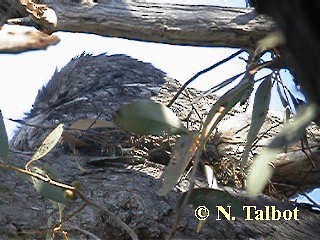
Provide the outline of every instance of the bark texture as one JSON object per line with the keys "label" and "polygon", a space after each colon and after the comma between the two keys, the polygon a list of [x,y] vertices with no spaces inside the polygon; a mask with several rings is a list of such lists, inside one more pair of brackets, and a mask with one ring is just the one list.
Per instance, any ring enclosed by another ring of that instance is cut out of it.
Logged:
{"label": "bark texture", "polygon": [[49,46],[57,44],[61,40],[56,36],[52,35],[48,35],[44,33],[37,30],[32,29],[23,27],[4,25],[0,32],[0,40],[1,38],[0,47],[0,53],[19,53],[32,50],[36,50],[45,49]]}
{"label": "bark texture", "polygon": [[[79,134],[73,130],[66,131],[68,138],[64,137],[64,143],[56,147],[45,159],[38,161],[37,165],[47,165],[51,169],[59,173],[60,179],[67,183],[77,180],[81,182],[82,189],[89,198],[107,207],[115,213],[133,229],[141,239],[164,239],[168,233],[174,220],[175,208],[178,199],[187,186],[184,181],[166,197],[159,197],[156,192],[160,184],[159,177],[163,171],[164,165],[149,161],[149,154],[159,146],[153,145],[145,139],[147,145],[135,144],[130,135],[114,127],[94,129]],[[135,99],[150,98],[167,103],[181,85],[150,64],[143,63],[123,55],[106,56],[100,55],[95,57],[86,55],[74,59],[59,72],[55,73],[48,85],[39,92],[32,109],[25,122],[34,126],[22,126],[17,132],[10,145],[14,152],[10,163],[21,166],[30,158],[26,153],[34,150],[57,123],[62,121],[68,126],[80,119],[92,118],[106,121],[110,120],[113,112],[121,104]],[[217,221],[211,219],[200,234],[195,233],[196,220],[192,208],[186,208],[175,239],[246,239],[250,238],[279,239],[285,238],[310,239],[319,237],[319,214],[299,206],[299,221],[245,221],[239,218],[235,221]],[[25,239],[44,238],[37,230],[45,228],[57,220],[57,214],[49,202],[42,199],[33,189],[30,183],[16,177],[14,173],[1,170],[0,181],[9,188],[7,194],[1,196],[0,214],[1,218],[0,233],[6,239],[22,233]],[[243,149],[245,134],[243,126],[247,125],[249,116],[238,106],[219,125],[217,137],[208,145],[210,150],[209,159],[215,167],[220,184],[235,185],[236,181],[229,172],[233,164],[238,161]],[[304,169],[296,168],[297,164],[310,166],[310,161],[304,155],[296,156],[292,150],[293,155],[287,154],[279,162],[287,161],[275,170],[279,176],[275,185],[276,192],[265,191],[276,196],[278,200],[263,196],[255,200],[248,200],[242,191],[230,190],[233,194],[245,198],[247,205],[257,205],[260,209],[267,205],[273,205],[280,209],[291,209],[295,206],[285,201],[278,201],[285,195],[289,195],[318,184],[318,182],[310,181],[308,186],[301,185],[311,174],[315,179],[317,169],[311,167],[309,172]],[[114,225],[114,221],[103,213],[87,207],[64,226],[75,239],[86,239],[82,229],[92,232],[102,239],[127,239],[127,236]],[[216,99],[214,96],[202,97],[202,93],[193,89],[186,89],[173,106],[173,110],[193,129],[199,128],[202,118]],[[266,122],[265,130],[273,128],[263,135],[253,151],[258,154],[260,147],[265,145],[278,130],[280,119],[270,114]],[[66,211],[73,209],[81,204],[77,201],[69,204]],[[206,186],[204,179],[199,175],[197,186]],[[148,148],[144,157],[133,155]],[[317,129],[312,129],[313,134],[317,134]],[[290,194],[285,189],[290,185]],[[82,140],[83,145],[73,139]],[[289,178],[282,177],[285,172]],[[300,171],[304,171],[305,175],[301,175]],[[191,118],[186,118],[191,112]]]}
{"label": "bark texture", "polygon": [[0,29],[4,23],[10,18],[22,16],[23,15],[27,13],[25,11],[19,2],[19,0],[2,0],[0,4]]}
{"label": "bark texture", "polygon": [[137,40],[184,45],[209,46],[222,46],[254,49],[257,41],[276,28],[274,23],[269,19],[263,16],[256,14],[253,9],[227,8],[212,6],[188,5],[169,3],[154,3],[147,1],[131,1],[127,0],[115,1],[102,0],[98,1],[44,0],[39,2],[45,4],[56,12],[58,19],[58,23],[54,31],[62,30],[74,32],[88,32],[106,36],[118,37]]}

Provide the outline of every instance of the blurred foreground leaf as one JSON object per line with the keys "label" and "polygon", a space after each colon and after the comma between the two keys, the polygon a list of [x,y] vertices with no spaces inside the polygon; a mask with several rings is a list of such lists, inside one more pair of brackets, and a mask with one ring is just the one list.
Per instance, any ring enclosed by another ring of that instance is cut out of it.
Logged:
{"label": "blurred foreground leaf", "polygon": [[262,39],[258,41],[256,52],[256,56],[257,55],[263,52],[280,46],[284,44],[285,44],[285,38],[281,32],[272,32],[274,33],[269,33],[267,36]]}
{"label": "blurred foreground leaf", "polygon": [[277,155],[281,150],[281,148],[290,144],[298,140],[300,136],[304,134],[305,129],[313,119],[316,115],[316,105],[309,105],[301,110],[293,120],[284,126],[280,133],[272,140],[268,147],[264,149],[258,157],[254,160],[251,171],[248,175],[247,180],[247,190],[249,194],[254,197],[261,193],[265,187],[265,186],[271,178],[273,172],[273,168],[272,166],[276,159]]}
{"label": "blurred foreground leaf", "polygon": [[254,161],[252,167],[251,171],[248,176],[247,181],[247,190],[249,195],[254,197],[261,193],[272,176],[273,170],[272,164],[275,160],[279,151],[278,149],[274,149],[266,148],[261,153]]}
{"label": "blurred foreground leaf", "polygon": [[271,95],[272,81],[271,76],[268,76],[260,85],[257,90],[255,96],[252,114],[250,127],[249,130],[247,137],[245,148],[242,155],[242,166],[246,163],[250,152],[252,143],[253,143],[257,136],[266,118],[268,112],[270,101]]}
{"label": "blurred foreground leaf", "polygon": [[298,140],[304,133],[306,128],[314,118],[316,115],[316,111],[317,107],[312,104],[305,107],[301,107],[301,108],[297,113],[297,115],[293,118],[294,119],[287,124],[286,124],[278,135],[273,139],[269,145],[270,148],[281,148],[294,142]]}
{"label": "blurred foreground leaf", "polygon": [[[61,188],[50,184],[31,176],[34,187],[37,191],[41,195],[45,198],[53,201],[57,203],[60,203],[66,205],[67,201],[65,197],[64,190]],[[53,177],[52,174],[48,173],[48,171],[46,171],[40,168],[36,167],[32,167],[30,170],[38,174],[45,176]]]}
{"label": "blurred foreground leaf", "polygon": [[193,157],[195,152],[197,148],[196,143],[196,138],[198,138],[198,134],[190,134],[186,135],[182,135],[176,142],[174,150],[174,154],[168,165],[165,170],[162,176],[163,178],[163,183],[161,188],[159,189],[158,194],[161,196],[165,195],[175,186],[178,181]]}

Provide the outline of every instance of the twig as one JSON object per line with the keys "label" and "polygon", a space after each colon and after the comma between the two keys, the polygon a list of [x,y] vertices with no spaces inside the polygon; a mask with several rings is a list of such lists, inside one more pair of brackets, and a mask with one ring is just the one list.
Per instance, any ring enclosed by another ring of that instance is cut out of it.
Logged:
{"label": "twig", "polygon": [[44,176],[40,174],[32,172],[28,170],[23,169],[13,166],[5,164],[0,163],[0,168],[2,168],[16,171],[26,175],[28,175],[36,178],[51,185],[61,188],[65,190],[70,190],[77,196],[81,199],[88,205],[90,205],[105,212],[123,229],[128,233],[132,240],[138,240],[138,237],[134,231],[125,223],[117,216],[111,212],[111,211],[104,207],[85,197],[85,195],[75,187],[62,183],[53,180],[48,176]]}
{"label": "twig", "polygon": [[190,184],[188,192],[187,192],[183,201],[181,205],[176,214],[175,221],[172,227],[168,236],[168,239],[171,239],[175,234],[182,215],[183,210],[187,204],[188,202],[193,189],[194,189],[195,183],[195,178],[197,170],[197,169],[200,159],[201,149],[203,148],[199,147],[202,145],[199,145],[193,158],[194,162],[192,168],[193,166],[190,177]]}
{"label": "twig", "polygon": [[86,198],[79,190],[75,189],[74,192],[77,196],[78,196],[89,205],[90,205],[105,212],[120,226],[128,233],[132,240],[138,240],[138,237],[134,231],[125,223],[117,216],[109,210],[103,206],[98,204],[95,202],[91,200]]}
{"label": "twig", "polygon": [[217,91],[223,88],[234,81],[242,75],[246,73],[244,72],[238,74],[234,76],[233,76],[218,84],[206,91],[198,97],[194,99],[191,103],[192,104],[196,103],[202,99],[210,94],[212,94]]}
{"label": "twig", "polygon": [[76,226],[69,226],[71,227],[67,229],[70,230],[76,230],[84,234],[89,236],[95,240],[103,240],[94,234],[86,230],[80,228]]}
{"label": "twig", "polygon": [[76,215],[80,212],[87,206],[89,205],[86,203],[85,203],[82,205],[76,210],[71,213],[65,217],[64,216],[62,223],[61,223],[62,225],[64,221],[65,222],[72,218],[72,217]]}
{"label": "twig", "polygon": [[229,78],[217,85],[204,92],[204,94],[203,94],[199,97],[195,100],[200,100],[202,98],[219,90],[226,86],[234,81],[242,75],[246,73],[244,72],[242,72],[238,74]]}
{"label": "twig", "polygon": [[31,127],[46,129],[53,129],[57,126],[55,125],[44,125],[30,124],[23,120],[17,119],[8,118],[9,121],[15,122],[20,124],[23,125]]}
{"label": "twig", "polygon": [[[57,125],[44,125],[34,124],[30,124],[23,120],[19,119],[6,118],[6,120],[7,120],[18,123],[22,125],[23,125],[36,128],[47,129],[53,129],[57,127]],[[93,123],[91,123],[89,127],[86,129],[82,129],[66,127],[63,129],[67,131],[72,131],[87,132],[95,123],[98,119],[94,119]],[[115,128],[113,127],[105,127],[108,128]]]}
{"label": "twig", "polygon": [[9,170],[13,170],[21,173],[27,175],[34,177],[42,181],[60,188],[67,190],[75,191],[76,189],[75,187],[62,183],[55,181],[51,179],[47,176],[44,176],[40,174],[23,169],[13,166],[5,164],[0,163],[0,168],[8,169]]}
{"label": "twig", "polygon": [[315,207],[320,208],[320,205],[316,202],[310,197],[305,193],[301,193],[302,195],[308,199],[308,201],[310,201],[314,206]]}
{"label": "twig", "polygon": [[177,93],[175,95],[171,100],[167,106],[169,107],[173,106],[172,105],[182,92],[190,83],[203,74],[210,71],[215,68],[224,63],[232,59],[240,54],[246,50],[240,49],[235,53],[224,59],[201,71],[197,73],[181,86]]}
{"label": "twig", "polygon": [[301,149],[302,151],[310,162],[314,169],[318,169],[317,165],[315,163],[314,156],[313,158],[313,153],[310,148],[308,140],[306,136],[306,135],[300,138],[302,139],[300,140],[301,144]]}

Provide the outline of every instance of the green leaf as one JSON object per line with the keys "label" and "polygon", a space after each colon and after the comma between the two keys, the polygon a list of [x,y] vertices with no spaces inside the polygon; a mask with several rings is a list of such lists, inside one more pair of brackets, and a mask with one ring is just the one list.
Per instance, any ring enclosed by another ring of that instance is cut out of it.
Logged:
{"label": "green leaf", "polygon": [[246,78],[245,81],[241,82],[235,87],[230,90],[222,96],[219,99],[211,108],[203,125],[202,134],[202,138],[207,138],[226,114],[246,95],[249,90],[250,85],[251,83]]}
{"label": "green leaf", "polygon": [[9,151],[8,139],[6,130],[1,111],[0,112],[0,158],[6,163],[8,159]]}
{"label": "green leaf", "polygon": [[[188,204],[191,204],[195,209],[199,206],[204,206],[208,208],[210,213],[210,217],[217,212],[217,206],[221,206],[227,210],[227,206],[231,206],[232,211],[231,215],[235,217],[245,217],[245,211],[243,211],[243,207],[245,204],[242,200],[224,191],[207,188],[196,188],[198,189],[193,189],[188,200]],[[178,207],[180,207],[187,193],[184,193],[178,203]]]}
{"label": "green leaf", "polygon": [[160,103],[154,102],[150,100],[139,100],[128,104],[122,105],[115,114],[113,119],[116,124],[122,128],[135,134],[142,135],[161,135],[166,134],[170,135],[187,133],[188,131],[183,125],[180,120],[172,111],[172,110]]}
{"label": "green leaf", "polygon": [[314,118],[316,115],[316,111],[317,107],[316,106],[312,104],[300,109],[300,111],[298,111],[296,116],[294,117],[292,121],[285,125],[284,127],[278,135],[273,139],[269,145],[270,148],[280,148],[284,146],[288,145],[298,140],[304,133],[306,128]]}
{"label": "green leaf", "polygon": [[33,155],[31,159],[27,165],[30,165],[30,163],[41,158],[51,151],[53,149],[60,139],[61,136],[63,132],[63,128],[64,126],[63,124],[59,124],[45,139],[40,146]]}
{"label": "green leaf", "polygon": [[[64,196],[64,191],[63,189],[50,184],[34,177],[32,177],[31,176],[34,187],[37,191],[41,195],[45,198],[53,201],[57,203],[60,203],[65,205],[67,203],[67,199]],[[30,170],[35,173],[40,174],[44,176],[49,176],[50,178],[54,177],[48,171],[41,169],[37,167],[32,167]]]}
{"label": "green leaf", "polygon": [[196,146],[194,145],[196,139],[199,135],[191,134],[187,134],[181,136],[177,141],[175,145],[174,151],[174,155],[170,161],[164,172],[162,176],[163,180],[162,186],[157,193],[161,196],[166,195],[176,184],[185,170],[192,158],[193,157]]}
{"label": "green leaf", "polygon": [[247,190],[249,194],[254,197],[261,193],[265,187],[267,183],[271,178],[273,171],[273,165],[276,159],[278,153],[280,152],[281,148],[290,144],[299,139],[300,136],[304,134],[305,129],[312,120],[316,115],[316,105],[310,105],[300,111],[292,121],[285,125],[281,131],[270,143],[268,147],[263,150],[259,156],[255,159],[253,163],[252,168],[247,178]]}
{"label": "green leaf", "polygon": [[271,95],[272,81],[271,76],[268,76],[260,85],[257,90],[255,96],[252,114],[251,122],[249,131],[247,137],[246,146],[245,144],[245,149],[242,155],[242,165],[244,165],[247,161],[251,147],[252,144],[256,138],[262,126],[263,125],[267,115],[269,107]]}

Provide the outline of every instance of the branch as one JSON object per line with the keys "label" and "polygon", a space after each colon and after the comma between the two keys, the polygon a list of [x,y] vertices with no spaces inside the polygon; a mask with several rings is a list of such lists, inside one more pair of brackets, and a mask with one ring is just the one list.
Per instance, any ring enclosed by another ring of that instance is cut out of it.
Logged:
{"label": "branch", "polygon": [[271,31],[275,30],[275,24],[269,19],[263,16],[256,14],[253,9],[230,8],[212,6],[196,5],[188,5],[169,3],[153,3],[141,1],[132,1],[128,0],[116,1],[101,0],[96,3],[79,4],[75,3],[71,4],[66,1],[60,1],[44,0],[41,2],[46,4],[56,12],[58,20],[56,31],[61,30],[76,32],[87,32],[115,37],[119,37],[129,39],[181,45],[210,46],[222,46],[246,48],[254,48],[256,41],[262,38]]}
{"label": "branch", "polygon": [[0,53],[20,53],[26,51],[38,49],[46,49],[48,46],[57,44],[61,40],[57,36],[51,35],[51,36],[39,31],[23,27],[12,26],[4,25],[0,31]]}

